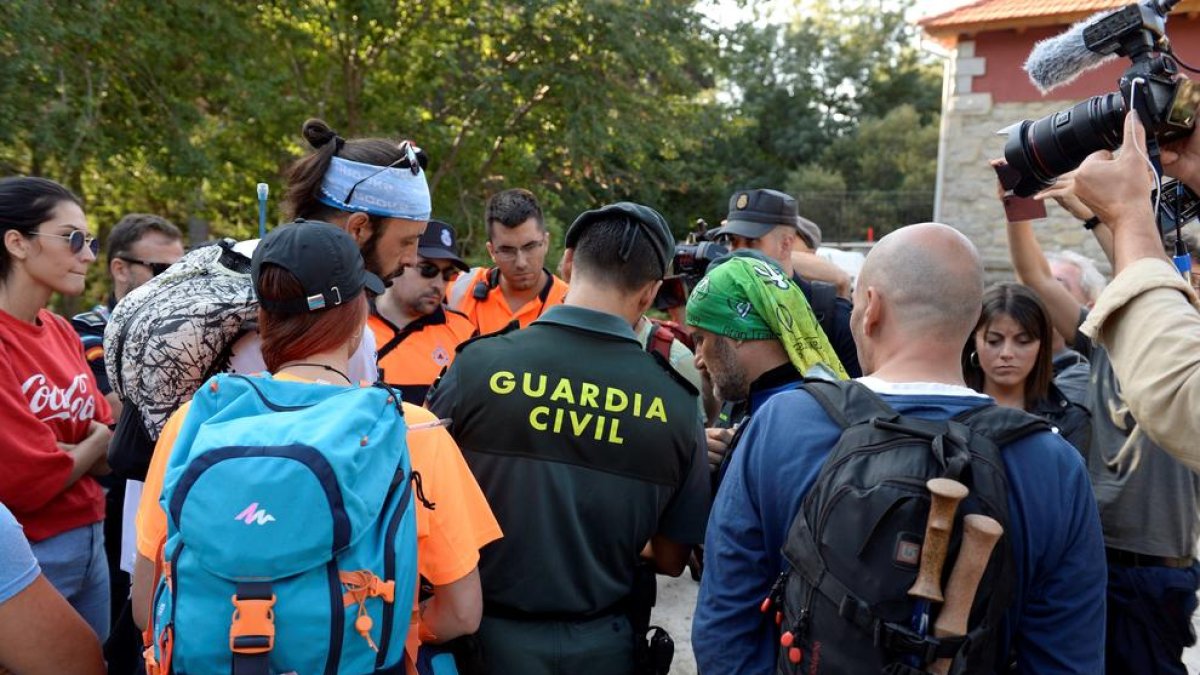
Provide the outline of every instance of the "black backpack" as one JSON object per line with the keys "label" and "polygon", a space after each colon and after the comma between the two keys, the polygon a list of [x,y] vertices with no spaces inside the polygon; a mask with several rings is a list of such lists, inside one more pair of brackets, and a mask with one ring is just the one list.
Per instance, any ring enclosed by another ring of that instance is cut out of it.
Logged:
{"label": "black backpack", "polygon": [[1043,420],[1018,410],[986,404],[945,421],[901,416],[864,385],[854,382],[807,381],[803,386],[844,430],[792,523],[782,550],[787,566],[762,609],[773,612],[781,634],[777,673],[819,674],[922,673],[936,659],[954,657],[951,673],[993,674],[1009,655],[998,654],[1000,629],[1011,598],[1016,576],[1009,537],[1002,537],[993,550],[972,606],[966,638],[921,637],[911,626],[916,601],[906,594],[916,579],[931,499],[925,483],[932,478],[952,478],[966,485],[971,493],[958,506],[941,580],[945,584],[960,546],[963,515],[975,513],[991,516],[1007,529],[1008,523],[1007,479],[1000,448],[1028,434],[1051,429]]}

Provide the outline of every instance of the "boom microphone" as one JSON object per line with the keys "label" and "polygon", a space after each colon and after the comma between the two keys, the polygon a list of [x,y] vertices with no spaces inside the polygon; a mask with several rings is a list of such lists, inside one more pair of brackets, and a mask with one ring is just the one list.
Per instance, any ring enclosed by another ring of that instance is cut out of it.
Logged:
{"label": "boom microphone", "polygon": [[1071,82],[1081,74],[1100,66],[1116,56],[1094,52],[1085,45],[1084,33],[1089,27],[1099,23],[1116,11],[1111,10],[1096,14],[1072,26],[1068,31],[1053,37],[1042,40],[1036,43],[1023,68],[1036,88],[1044,94],[1053,89]]}

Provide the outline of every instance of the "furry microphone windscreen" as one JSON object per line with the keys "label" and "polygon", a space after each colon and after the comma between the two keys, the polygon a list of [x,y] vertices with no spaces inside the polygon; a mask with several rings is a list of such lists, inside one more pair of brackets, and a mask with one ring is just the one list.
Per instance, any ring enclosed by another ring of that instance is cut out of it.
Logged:
{"label": "furry microphone windscreen", "polygon": [[1036,88],[1044,94],[1053,89],[1071,82],[1081,74],[1097,67],[1114,58],[1111,54],[1100,54],[1092,51],[1085,46],[1083,35],[1085,29],[1107,17],[1112,12],[1103,12],[1073,25],[1068,31],[1053,37],[1042,40],[1036,43],[1023,68]]}

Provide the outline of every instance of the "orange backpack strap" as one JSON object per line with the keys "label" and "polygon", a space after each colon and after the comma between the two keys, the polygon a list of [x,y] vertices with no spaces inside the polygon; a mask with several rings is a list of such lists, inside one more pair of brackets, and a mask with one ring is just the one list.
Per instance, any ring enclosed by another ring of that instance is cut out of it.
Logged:
{"label": "orange backpack strap", "polygon": [[232,675],[270,675],[270,652],[274,646],[275,634],[274,613],[273,608],[277,600],[270,582],[243,582],[237,584],[236,594],[231,598],[235,608],[232,616],[230,632],[230,649],[232,653]]}
{"label": "orange backpack strap", "polygon": [[[170,628],[166,627],[156,636],[155,615],[155,609],[154,604],[157,593],[152,591],[149,600],[150,606],[147,614],[149,618],[142,634],[143,646],[143,657],[146,663],[147,675],[165,675],[170,672],[170,653],[169,649],[172,642]],[[154,569],[153,582],[155,586],[165,577],[169,582],[168,566],[165,560],[165,550],[166,538],[164,537],[157,546],[154,558]],[[159,644],[160,658],[155,658],[155,648],[156,638],[165,637]]]}

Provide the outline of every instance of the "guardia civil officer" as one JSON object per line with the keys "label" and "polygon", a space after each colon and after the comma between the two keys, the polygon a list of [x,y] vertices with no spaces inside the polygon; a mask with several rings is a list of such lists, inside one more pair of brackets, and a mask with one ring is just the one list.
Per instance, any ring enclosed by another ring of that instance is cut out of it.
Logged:
{"label": "guardia civil officer", "polygon": [[491,673],[620,675],[634,671],[633,640],[626,612],[639,554],[650,557],[660,573],[679,575],[693,545],[702,542],[709,501],[704,445],[694,389],[659,358],[643,349],[631,328],[651,304],[671,259],[675,239],[663,218],[649,207],[623,202],[581,214],[567,232],[566,242],[574,274],[565,304],[551,307],[527,328],[469,341],[432,392],[430,407],[440,417],[452,419],[451,429],[507,536],[483,550],[480,564],[485,612],[479,633]]}

